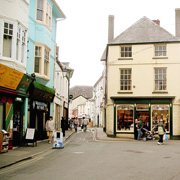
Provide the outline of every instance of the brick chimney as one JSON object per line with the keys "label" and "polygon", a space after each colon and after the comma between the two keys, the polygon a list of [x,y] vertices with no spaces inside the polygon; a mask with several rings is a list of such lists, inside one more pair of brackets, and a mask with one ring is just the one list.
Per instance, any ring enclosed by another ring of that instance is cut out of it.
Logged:
{"label": "brick chimney", "polygon": [[153,20],[153,22],[154,22],[158,25],[160,26],[160,20],[156,19],[158,20]]}
{"label": "brick chimney", "polygon": [[112,41],[114,38],[114,15],[109,15],[108,19],[109,17],[108,22],[108,43]]}
{"label": "brick chimney", "polygon": [[179,38],[180,38],[180,8],[176,8],[178,9],[175,9],[175,36]]}

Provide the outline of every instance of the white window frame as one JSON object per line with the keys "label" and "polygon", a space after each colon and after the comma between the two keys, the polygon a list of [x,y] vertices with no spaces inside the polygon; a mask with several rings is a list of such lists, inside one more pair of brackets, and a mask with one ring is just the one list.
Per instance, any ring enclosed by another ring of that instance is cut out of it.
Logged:
{"label": "white window frame", "polygon": [[120,57],[123,58],[132,58],[132,46],[120,46]]}
{"label": "white window frame", "polygon": [[[154,91],[157,92],[155,91],[162,92],[164,91],[167,92],[167,68],[165,67],[157,67],[155,68],[154,69]],[[164,78],[163,75],[164,77],[163,70],[164,70],[166,70],[165,79],[162,78]],[[163,85],[164,83],[162,82],[166,82],[165,83],[166,88],[164,89],[163,90]],[[158,89],[156,89],[156,80],[158,83]],[[162,76],[159,71],[162,70]],[[158,70],[158,74],[156,74],[156,70]],[[159,87],[162,86],[162,89]],[[160,84],[161,81],[162,84]],[[157,78],[158,75],[158,80]]]}
{"label": "white window frame", "polygon": [[[52,9],[51,5],[46,1],[48,0],[42,0],[43,2],[43,9],[38,8],[38,0],[35,2],[37,2],[36,5],[36,22],[40,24],[45,25],[51,30],[52,20]],[[42,11],[42,20],[38,20],[37,17],[37,11],[40,10]]]}
{"label": "white window frame", "polygon": [[[50,63],[50,52],[51,52],[50,48],[43,44],[39,43],[35,43],[34,48],[34,71],[37,77],[43,78],[47,80],[51,80],[49,79]],[[39,57],[40,57],[39,72],[35,72],[35,57],[37,57],[36,54],[35,55],[36,51],[35,53],[36,49],[36,47],[40,47],[41,49],[41,53],[38,57]],[[47,68],[47,74],[45,74],[44,69],[45,55],[45,51],[48,51],[49,55],[48,63]]]}
{"label": "white window frame", "polygon": [[[22,26],[21,25],[21,24],[16,22],[5,19],[0,19],[0,58],[3,60],[8,61],[15,62],[22,65],[22,66],[26,67],[27,51],[27,29]],[[11,24],[13,25],[13,29],[11,49],[11,57],[3,56],[3,50],[4,32],[4,24],[6,23]],[[17,47],[17,32],[19,36],[18,39],[19,43],[18,46],[18,50]],[[26,32],[25,33],[25,35],[22,41],[22,31]],[[23,40],[23,44],[24,48],[22,48],[22,42]],[[19,32],[17,31],[20,30]],[[18,56],[18,60],[17,58]],[[22,57],[24,58],[21,58]]]}
{"label": "white window frame", "polygon": [[[127,91],[125,92],[130,91],[131,93],[132,89],[132,68],[121,68],[119,69],[120,71],[120,91]],[[131,73],[129,74],[121,74],[122,69],[123,70],[125,70],[129,71],[130,69]],[[124,81],[130,81],[129,86],[128,84],[124,83],[122,83],[122,81],[126,82]],[[124,76],[127,77],[125,76],[129,76],[130,74],[130,79],[128,78],[125,79]],[[130,88],[131,89],[128,89],[128,85]],[[123,75],[123,79],[121,78]],[[123,87],[125,88],[122,88]]]}
{"label": "white window frame", "polygon": [[154,56],[157,57],[167,57],[167,45],[165,44],[155,44],[154,47]]}

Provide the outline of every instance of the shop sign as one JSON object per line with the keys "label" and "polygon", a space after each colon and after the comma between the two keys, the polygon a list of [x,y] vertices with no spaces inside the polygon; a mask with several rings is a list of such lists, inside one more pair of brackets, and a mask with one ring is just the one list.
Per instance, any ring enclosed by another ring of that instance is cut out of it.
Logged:
{"label": "shop sign", "polygon": [[0,86],[2,87],[11,89],[16,90],[16,89],[22,78],[24,74],[18,71],[8,67],[1,64],[0,65]]}
{"label": "shop sign", "polygon": [[69,99],[72,99],[73,97],[73,95],[69,95]]}
{"label": "shop sign", "polygon": [[138,104],[136,108],[137,111],[148,111],[149,109],[149,105],[144,105],[140,104],[142,105]]}
{"label": "shop sign", "polygon": [[31,128],[27,128],[26,135],[26,139],[31,140],[35,139],[34,138],[35,133],[35,129]]}
{"label": "shop sign", "polygon": [[63,133],[61,132],[54,132],[54,139],[53,148],[63,148]]}
{"label": "shop sign", "polygon": [[39,110],[46,110],[47,106],[44,102],[41,102],[35,101],[36,109]]}
{"label": "shop sign", "polygon": [[119,105],[117,108],[117,110],[133,110],[134,108],[134,106],[132,105]]}
{"label": "shop sign", "polygon": [[30,84],[31,84],[32,80],[33,79],[29,76],[25,74],[24,75],[19,84],[16,90],[16,91],[20,91],[21,92],[26,93],[28,89]]}

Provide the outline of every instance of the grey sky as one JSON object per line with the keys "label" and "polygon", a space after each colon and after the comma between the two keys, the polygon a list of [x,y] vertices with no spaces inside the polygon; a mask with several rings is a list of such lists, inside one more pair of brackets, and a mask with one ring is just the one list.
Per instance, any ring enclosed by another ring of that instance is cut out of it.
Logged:
{"label": "grey sky", "polygon": [[160,19],[160,25],[172,34],[175,35],[175,8],[180,8],[180,0],[174,0],[171,1],[167,0],[153,0],[149,1],[143,0],[93,0],[56,0],[61,9],[67,17],[65,20],[58,22],[57,37],[57,43],[60,48],[59,54],[61,62],[70,62],[70,67],[74,69],[74,74],[71,80],[71,87],[78,85],[94,85],[99,78],[102,74],[103,66],[100,60],[107,43],[108,37],[108,15],[115,15],[114,30],[114,36],[116,37],[133,24],[144,16],[145,16],[152,20],[156,19]]}

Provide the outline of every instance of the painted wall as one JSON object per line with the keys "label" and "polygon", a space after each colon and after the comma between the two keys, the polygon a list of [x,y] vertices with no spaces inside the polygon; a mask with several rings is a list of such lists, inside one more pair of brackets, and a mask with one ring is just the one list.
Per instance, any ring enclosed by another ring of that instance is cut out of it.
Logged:
{"label": "painted wall", "polygon": [[[32,0],[30,0],[29,17],[29,41],[28,48],[29,52],[28,53],[27,72],[28,73],[30,74],[34,72],[34,46],[35,42],[41,43],[49,48],[50,48],[50,54],[49,81],[41,79],[41,83],[48,86],[48,87],[53,88],[54,84],[54,63],[55,59],[56,41],[56,19],[60,17],[61,16],[57,16],[57,13],[54,12],[55,8],[53,8],[52,9],[52,23],[51,30],[46,26],[42,24],[38,24],[36,20],[36,1]],[[55,7],[54,6],[51,0],[48,0],[48,3],[53,7]]]}
{"label": "painted wall", "polygon": [[[174,135],[180,135],[180,123],[179,119],[180,115],[180,83],[180,44],[174,43],[170,43],[172,44],[167,44],[167,59],[154,59],[154,44],[138,45],[132,45],[132,54],[133,60],[118,60],[120,57],[120,46],[109,46],[108,63],[108,77],[107,81],[108,85],[108,92],[107,96],[108,100],[107,109],[107,133],[112,134],[113,130],[114,114],[113,101],[109,98],[112,96],[121,97],[126,96],[130,97],[137,96],[175,96],[173,103],[173,131]],[[152,93],[154,90],[154,67],[167,67],[167,94],[156,94]],[[132,68],[132,91],[131,89],[132,94],[119,94],[120,90],[120,68]]]}
{"label": "painted wall", "polygon": [[15,19],[22,23],[25,27],[28,27],[28,20],[29,8],[29,4],[28,0],[15,0],[11,1],[7,0],[1,0],[0,3],[0,14],[5,17],[9,17],[11,19]]}

